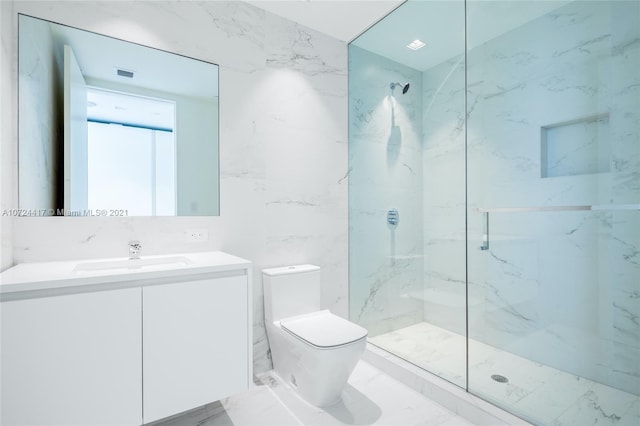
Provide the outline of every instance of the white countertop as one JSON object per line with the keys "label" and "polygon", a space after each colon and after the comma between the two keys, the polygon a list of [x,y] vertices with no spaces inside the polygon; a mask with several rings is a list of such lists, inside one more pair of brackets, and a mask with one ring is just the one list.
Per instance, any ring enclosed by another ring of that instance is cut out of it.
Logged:
{"label": "white countertop", "polygon": [[218,251],[212,252],[188,253],[179,253],[167,255],[142,256],[142,260],[170,258],[187,258],[189,263],[171,264],[163,264],[130,269],[124,268],[89,270],[79,270],[78,265],[96,264],[100,262],[136,262],[125,257],[104,259],[27,263],[19,264],[6,270],[0,274],[0,294],[6,294],[26,291],[47,290],[102,284],[136,282],[145,280],[186,276],[190,275],[223,272],[246,269],[251,267],[250,261]]}

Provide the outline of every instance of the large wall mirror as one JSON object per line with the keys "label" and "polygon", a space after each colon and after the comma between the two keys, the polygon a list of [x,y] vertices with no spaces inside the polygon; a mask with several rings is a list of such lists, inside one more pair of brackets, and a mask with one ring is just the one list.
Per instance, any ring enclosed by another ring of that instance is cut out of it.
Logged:
{"label": "large wall mirror", "polygon": [[18,60],[19,90],[19,206],[24,215],[107,216],[214,216],[219,214],[218,65],[19,14],[19,54]]}

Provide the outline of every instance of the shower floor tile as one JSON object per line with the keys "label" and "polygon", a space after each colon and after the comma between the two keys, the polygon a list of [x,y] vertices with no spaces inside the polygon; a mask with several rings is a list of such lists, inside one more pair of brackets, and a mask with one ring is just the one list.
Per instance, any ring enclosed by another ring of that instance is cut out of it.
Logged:
{"label": "shower floor tile", "polygon": [[421,367],[428,366],[428,370],[439,376],[456,384],[464,387],[466,383],[465,377],[466,365],[466,343],[464,337],[424,322],[416,324],[394,331],[369,338],[369,342],[393,353]]}
{"label": "shower floor tile", "polygon": [[[497,405],[505,407],[515,414],[540,424],[561,425],[614,424],[620,426],[636,426],[640,424],[640,397],[532,361],[474,340],[469,339],[469,391]],[[421,322],[404,328],[370,338],[370,342],[462,387],[466,387],[465,374],[466,341],[465,337],[425,322]],[[509,382],[501,384],[490,377],[495,374],[505,376]]]}

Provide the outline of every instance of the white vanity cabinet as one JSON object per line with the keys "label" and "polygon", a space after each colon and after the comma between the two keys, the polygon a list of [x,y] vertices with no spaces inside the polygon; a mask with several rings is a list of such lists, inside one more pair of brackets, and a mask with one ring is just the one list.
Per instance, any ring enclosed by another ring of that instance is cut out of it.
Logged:
{"label": "white vanity cabinet", "polygon": [[142,338],[139,325],[141,320],[141,288],[125,289],[26,299],[1,302],[1,425],[85,425],[92,424],[117,425],[139,425],[142,419],[141,399],[142,391],[141,374]]}
{"label": "white vanity cabinet", "polygon": [[143,345],[144,421],[149,422],[218,400],[247,388],[249,379],[247,366],[248,338],[247,310],[248,290],[246,276],[231,276],[147,287],[143,288]]}
{"label": "white vanity cabinet", "polygon": [[19,265],[0,274],[1,318],[1,410],[0,425],[138,425],[147,423],[216,401],[248,388],[252,379],[251,262],[218,251],[167,257],[167,263],[159,256],[148,256],[146,262],[129,264],[124,258],[97,262],[56,262]]}

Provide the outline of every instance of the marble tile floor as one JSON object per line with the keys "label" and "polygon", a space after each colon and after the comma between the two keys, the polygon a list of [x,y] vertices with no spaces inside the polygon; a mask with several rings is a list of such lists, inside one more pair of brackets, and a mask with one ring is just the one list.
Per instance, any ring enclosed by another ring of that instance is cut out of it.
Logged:
{"label": "marble tile floor", "polygon": [[[469,388],[471,392],[536,424],[560,426],[567,425],[603,425],[640,426],[640,397],[623,391],[540,364],[474,340],[469,340]],[[425,322],[421,322],[398,330],[369,338],[370,342],[454,383],[465,387],[465,337]],[[494,374],[500,374],[508,379],[508,383],[500,383],[490,378]]]}
{"label": "marble tile floor", "polygon": [[152,426],[278,426],[301,425],[385,425],[395,426],[416,425],[451,426],[467,426],[473,424],[378,370],[378,369],[361,360],[356,367],[343,393],[343,400],[334,406],[322,409],[310,405],[300,398],[295,391],[279,379],[272,371],[258,375],[256,386],[242,393],[179,415],[153,423]]}

